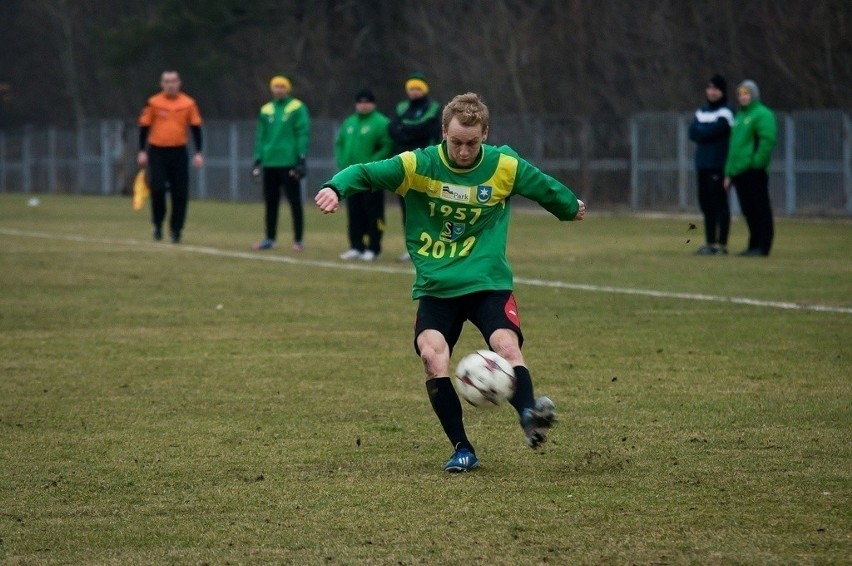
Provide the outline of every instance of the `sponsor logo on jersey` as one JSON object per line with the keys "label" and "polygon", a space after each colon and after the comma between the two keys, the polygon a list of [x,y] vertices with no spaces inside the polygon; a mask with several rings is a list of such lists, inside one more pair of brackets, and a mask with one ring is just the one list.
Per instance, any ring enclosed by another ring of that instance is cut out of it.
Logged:
{"label": "sponsor logo on jersey", "polygon": [[441,233],[440,240],[448,242],[452,242],[457,240],[465,233],[465,224],[448,221],[444,223],[444,228]]}
{"label": "sponsor logo on jersey", "polygon": [[441,190],[441,198],[445,200],[460,202],[470,202],[470,195],[471,187],[467,187],[454,185],[444,184]]}
{"label": "sponsor logo on jersey", "polygon": [[492,196],[493,190],[492,186],[483,185],[479,185],[476,190],[476,199],[478,203],[486,203],[490,201]]}

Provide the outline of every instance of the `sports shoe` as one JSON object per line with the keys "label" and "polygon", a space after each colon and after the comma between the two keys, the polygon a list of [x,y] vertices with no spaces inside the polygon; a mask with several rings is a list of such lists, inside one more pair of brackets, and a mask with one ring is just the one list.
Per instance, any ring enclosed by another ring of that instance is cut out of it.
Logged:
{"label": "sports shoe", "polygon": [[155,226],[153,230],[153,239],[156,241],[161,241],[163,237],[162,228],[159,226]]}
{"label": "sports shoe", "polygon": [[469,450],[465,448],[460,448],[454,452],[450,459],[444,466],[445,471],[452,473],[458,473],[473,470],[479,466],[478,458]]}
{"label": "sports shoe", "polygon": [[529,447],[534,449],[538,447],[546,441],[548,431],[556,421],[555,405],[550,398],[543,396],[536,399],[534,406],[524,410],[521,419],[521,424]]}
{"label": "sports shoe", "polygon": [[340,260],[350,260],[360,258],[362,254],[359,250],[352,248],[340,254]]}
{"label": "sports shoe", "polygon": [[375,261],[375,260],[377,256],[374,252],[370,250],[366,250],[360,255],[360,259],[363,261],[370,262]]}
{"label": "sports shoe", "polygon": [[304,248],[302,242],[294,242],[292,246],[292,250],[296,252],[302,252]]}
{"label": "sports shoe", "polygon": [[714,255],[716,252],[715,247],[711,245],[703,245],[696,250],[696,255]]}
{"label": "sports shoe", "polygon": [[716,255],[728,255],[728,250],[726,246],[722,245],[717,245],[714,249],[715,256]]}
{"label": "sports shoe", "polygon": [[175,244],[179,244],[181,240],[181,235],[179,232],[171,231],[170,234],[170,238],[171,242]]}
{"label": "sports shoe", "polygon": [[268,238],[266,238],[256,243],[251,247],[255,250],[267,250],[272,249],[275,245],[275,240]]}
{"label": "sports shoe", "polygon": [[408,252],[406,251],[397,258],[397,261],[402,262],[406,262],[410,261],[410,256]]}

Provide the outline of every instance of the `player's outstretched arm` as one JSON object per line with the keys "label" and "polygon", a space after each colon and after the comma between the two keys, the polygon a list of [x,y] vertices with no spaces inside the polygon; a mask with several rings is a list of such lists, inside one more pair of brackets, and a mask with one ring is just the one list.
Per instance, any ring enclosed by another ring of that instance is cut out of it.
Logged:
{"label": "player's outstretched arm", "polygon": [[334,213],[338,209],[339,203],[339,198],[336,192],[330,187],[323,187],[317,194],[315,198],[315,202],[321,211],[325,214]]}
{"label": "player's outstretched arm", "polygon": [[585,216],[586,212],[586,208],[585,203],[581,200],[578,199],[578,202],[579,206],[578,211],[574,219],[577,220],[582,220]]}

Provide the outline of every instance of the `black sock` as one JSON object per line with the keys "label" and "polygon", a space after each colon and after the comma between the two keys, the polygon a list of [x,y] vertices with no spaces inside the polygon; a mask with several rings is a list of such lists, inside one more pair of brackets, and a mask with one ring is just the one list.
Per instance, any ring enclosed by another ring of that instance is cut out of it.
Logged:
{"label": "black sock", "polygon": [[514,370],[516,381],[515,383],[516,387],[514,395],[510,400],[511,405],[515,408],[520,416],[524,409],[533,407],[535,402],[533,394],[533,386],[529,370],[523,366],[515,366]]}
{"label": "black sock", "polygon": [[426,387],[433,410],[438,417],[446,435],[455,449],[465,448],[475,453],[465,433],[463,421],[462,406],[449,377],[439,377],[426,380]]}

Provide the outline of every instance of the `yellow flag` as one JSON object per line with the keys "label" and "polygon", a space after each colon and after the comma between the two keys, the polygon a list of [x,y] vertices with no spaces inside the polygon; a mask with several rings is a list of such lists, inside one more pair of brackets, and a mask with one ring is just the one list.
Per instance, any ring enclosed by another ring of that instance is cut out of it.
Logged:
{"label": "yellow flag", "polygon": [[136,176],[133,186],[133,210],[137,211],[143,209],[145,202],[150,195],[150,190],[145,177],[145,169],[140,169]]}

